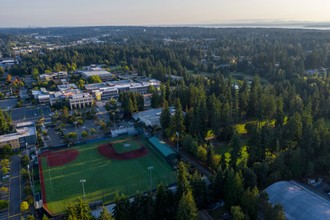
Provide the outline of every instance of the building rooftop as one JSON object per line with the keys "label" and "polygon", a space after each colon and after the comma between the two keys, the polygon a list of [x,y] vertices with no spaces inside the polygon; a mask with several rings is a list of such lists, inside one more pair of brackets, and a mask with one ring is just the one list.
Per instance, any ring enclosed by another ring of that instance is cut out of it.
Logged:
{"label": "building rooftop", "polygon": [[93,76],[101,76],[99,77],[106,76],[112,76],[113,74],[105,70],[101,70],[97,69],[96,70],[90,69],[92,70],[83,70],[79,72],[81,73],[83,77],[87,78]]}
{"label": "building rooftop", "polygon": [[17,99],[3,99],[5,100],[0,100],[0,109],[4,110],[8,110],[15,107],[17,104]]}
{"label": "building rooftop", "polygon": [[96,83],[92,84],[85,84],[85,89],[90,91],[95,90],[97,90],[101,88],[107,87],[107,84],[105,83]]}
{"label": "building rooftop", "polygon": [[167,157],[173,154],[175,155],[176,153],[173,149],[168,146],[164,141],[162,141],[155,137],[151,137],[149,140],[165,157]]}
{"label": "building rooftop", "polygon": [[266,188],[266,192],[268,193],[270,202],[274,204],[280,203],[283,207],[285,212],[286,218],[289,220],[297,219],[302,220],[307,220],[314,219],[312,220],[325,219],[330,219],[330,201],[318,195],[299,184],[293,181],[281,181],[273,184]]}
{"label": "building rooftop", "polygon": [[73,83],[69,84],[59,85],[57,86],[59,90],[63,92],[66,91],[74,89],[78,89],[77,85]]}
{"label": "building rooftop", "polygon": [[92,96],[88,93],[82,93],[80,94],[76,94],[71,96],[70,99],[77,99],[85,97],[90,97]]}
{"label": "building rooftop", "polygon": [[10,134],[2,135],[0,137],[1,142],[4,142],[18,139],[19,138],[33,135],[37,134],[35,132],[35,128],[33,127],[26,127],[18,129],[17,128],[17,132],[15,133]]}
{"label": "building rooftop", "polygon": [[32,121],[29,121],[25,122],[17,123],[16,126],[18,128],[26,127],[35,126],[35,123]]}

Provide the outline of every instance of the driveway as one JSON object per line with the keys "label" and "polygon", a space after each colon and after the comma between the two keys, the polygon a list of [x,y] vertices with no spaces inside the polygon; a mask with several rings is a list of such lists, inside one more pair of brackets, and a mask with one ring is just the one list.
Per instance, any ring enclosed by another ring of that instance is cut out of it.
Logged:
{"label": "driveway", "polygon": [[21,201],[20,194],[20,164],[21,158],[17,155],[15,155],[11,157],[11,173],[9,189],[10,196],[9,197],[9,220],[20,220],[20,205]]}

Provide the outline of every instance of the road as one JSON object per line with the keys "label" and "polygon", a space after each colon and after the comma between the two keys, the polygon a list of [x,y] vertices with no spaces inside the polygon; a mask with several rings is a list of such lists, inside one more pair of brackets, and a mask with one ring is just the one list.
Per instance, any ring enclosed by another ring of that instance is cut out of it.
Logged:
{"label": "road", "polygon": [[20,189],[20,164],[21,158],[17,155],[15,155],[10,158],[11,163],[10,165],[11,169],[11,173],[9,189],[10,193],[9,200],[9,220],[20,220],[21,215],[20,214],[20,202],[21,204]]}

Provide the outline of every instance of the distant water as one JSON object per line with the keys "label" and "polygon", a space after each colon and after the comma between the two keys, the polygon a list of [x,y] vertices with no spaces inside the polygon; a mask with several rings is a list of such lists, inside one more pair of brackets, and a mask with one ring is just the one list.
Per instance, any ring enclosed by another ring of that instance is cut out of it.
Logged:
{"label": "distant water", "polygon": [[330,26],[322,26],[304,25],[273,25],[253,24],[249,25],[249,24],[244,25],[240,24],[237,25],[233,24],[229,24],[227,25],[192,25],[192,27],[196,27],[213,28],[272,28],[291,29],[297,29],[316,30],[330,30]]}

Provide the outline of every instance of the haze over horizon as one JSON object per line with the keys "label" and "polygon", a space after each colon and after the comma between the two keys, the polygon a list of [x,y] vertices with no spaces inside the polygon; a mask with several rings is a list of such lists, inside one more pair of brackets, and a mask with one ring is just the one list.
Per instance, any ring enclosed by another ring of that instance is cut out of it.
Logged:
{"label": "haze over horizon", "polygon": [[239,23],[258,21],[267,22],[277,21],[284,22],[288,21],[293,22],[301,21],[308,22],[330,22],[330,13],[327,12],[330,7],[330,1],[316,0],[312,2],[305,0],[292,0],[288,1],[282,0],[273,1],[267,0],[236,0],[232,1],[216,0],[182,0],[178,1],[172,0],[165,1],[155,0],[139,0],[141,1],[129,0],[116,1],[112,0],[97,0],[93,1],[85,0],[72,0],[68,1],[60,0],[55,1],[33,0],[28,1],[14,0],[3,0],[1,5],[0,22],[0,27],[17,27],[40,26],[48,27],[55,26],[68,26],[137,25],[173,25],[196,24]]}

